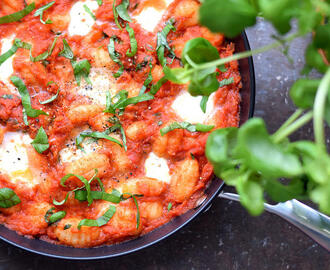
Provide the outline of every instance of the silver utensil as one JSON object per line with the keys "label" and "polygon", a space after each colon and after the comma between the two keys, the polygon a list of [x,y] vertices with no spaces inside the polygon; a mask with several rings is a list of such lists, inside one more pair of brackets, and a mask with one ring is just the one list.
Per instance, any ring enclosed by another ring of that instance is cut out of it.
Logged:
{"label": "silver utensil", "polygon": [[[279,203],[275,205],[265,203],[265,210],[269,212],[277,215],[281,217],[298,228],[319,244],[325,248],[326,250],[330,251],[330,218],[327,216],[300,202],[296,200],[290,200],[283,203]],[[236,201],[240,201],[239,195],[225,192],[221,192],[219,195],[220,198],[223,198]]]}

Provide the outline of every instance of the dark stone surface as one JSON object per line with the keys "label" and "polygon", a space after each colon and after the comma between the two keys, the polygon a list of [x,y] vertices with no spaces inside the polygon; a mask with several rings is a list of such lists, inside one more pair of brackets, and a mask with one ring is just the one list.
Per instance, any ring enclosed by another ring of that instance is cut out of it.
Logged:
{"label": "dark stone surface", "polygon": [[[26,269],[60,270],[69,269],[146,269],[244,269],[295,269],[304,270],[312,269],[322,270],[329,269],[330,261],[329,253],[319,246],[298,230],[279,218],[266,213],[258,217],[251,217],[238,203],[219,199],[214,200],[212,207],[180,231],[162,242],[133,254],[109,260],[92,262],[71,262],[51,259],[29,253],[13,247],[0,241],[0,269]],[[287,93],[293,81],[299,77],[299,71],[303,65],[303,52],[308,38],[295,41],[289,53],[295,62],[291,65],[280,51],[272,51],[254,57],[257,83],[257,92],[255,116],[263,117],[266,121],[270,131],[274,131],[294,110]],[[256,27],[248,30],[248,35],[252,48],[256,48],[270,42],[269,35],[272,30],[268,25],[260,21]],[[308,126],[298,132],[295,138],[312,138],[312,130]]]}

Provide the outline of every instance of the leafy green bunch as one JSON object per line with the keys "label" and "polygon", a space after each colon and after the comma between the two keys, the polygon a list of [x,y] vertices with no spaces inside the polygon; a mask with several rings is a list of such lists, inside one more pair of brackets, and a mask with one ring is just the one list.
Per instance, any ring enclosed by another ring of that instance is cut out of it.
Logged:
{"label": "leafy green bunch", "polygon": [[[330,215],[330,158],[325,145],[324,120],[330,125],[330,69],[329,65],[330,55],[330,1],[312,0],[204,0],[200,10],[200,23],[214,32],[224,33],[228,37],[234,37],[246,28],[255,24],[257,16],[261,16],[273,24],[278,33],[275,42],[259,49],[235,54],[226,58],[220,58],[217,50],[206,40],[202,38],[197,38],[187,42],[182,54],[183,67],[172,69],[168,67],[164,67],[165,78],[175,83],[189,83],[189,91],[193,96],[200,95],[207,98],[211,93],[218,90],[222,83],[217,80],[218,72],[225,72],[224,64],[278,47],[285,46],[297,37],[303,36],[309,33],[313,33],[313,38],[306,51],[306,65],[303,72],[307,77],[309,71],[314,68],[325,75],[320,79],[302,78],[295,82],[290,91],[290,95],[298,110],[273,134],[269,134],[263,120],[258,118],[249,119],[240,129],[230,127],[213,131],[209,136],[206,147],[206,153],[207,157],[214,167],[215,174],[224,180],[227,184],[235,187],[241,198],[242,203],[252,215],[257,215],[263,212],[266,193],[272,200],[282,202],[293,198],[300,199],[310,199],[319,205],[321,211]],[[313,120],[315,142],[305,141],[290,142],[288,137],[301,127]],[[294,34],[286,35],[291,29],[293,19],[297,22],[298,28]]]}

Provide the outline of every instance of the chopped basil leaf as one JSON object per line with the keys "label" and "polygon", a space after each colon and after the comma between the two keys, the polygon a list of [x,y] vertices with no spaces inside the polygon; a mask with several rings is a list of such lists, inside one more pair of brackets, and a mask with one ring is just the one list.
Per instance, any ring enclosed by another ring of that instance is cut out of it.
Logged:
{"label": "chopped basil leaf", "polygon": [[[121,200],[121,195],[119,191],[115,189],[113,189],[111,193],[107,193],[103,191],[91,191],[91,195],[94,201],[95,200],[103,200],[114,203],[119,203]],[[75,199],[79,200],[80,201],[86,201],[87,199],[87,191],[85,190],[78,190],[74,192],[75,194]]]}
{"label": "chopped basil leaf", "polygon": [[128,23],[126,25],[126,29],[129,35],[131,48],[127,50],[126,55],[129,57],[133,57],[137,52],[137,47],[138,47],[134,32],[133,28],[130,27]]}
{"label": "chopped basil leaf", "polygon": [[12,82],[18,89],[18,91],[21,96],[23,108],[23,116],[24,122],[27,126],[28,125],[27,116],[32,117],[38,117],[40,115],[48,115],[47,113],[41,110],[37,110],[32,108],[31,103],[31,101],[29,93],[24,83],[20,78],[16,76],[13,76],[10,78]]}
{"label": "chopped basil leaf", "polygon": [[149,93],[152,95],[155,95],[161,87],[164,84],[168,81],[165,77],[164,75],[162,78],[158,80],[156,84],[152,85],[152,86]]}
{"label": "chopped basil leaf", "polygon": [[62,229],[66,230],[70,228],[71,228],[72,225],[70,224],[65,224],[64,228]]}
{"label": "chopped basil leaf", "polygon": [[127,143],[126,136],[126,135],[121,123],[116,115],[109,120],[109,121],[114,125],[110,127],[109,130],[110,133],[119,130],[121,134],[122,138],[123,144],[125,151],[127,151],[127,146],[126,141]]}
{"label": "chopped basil leaf", "polygon": [[96,20],[96,18],[94,14],[92,12],[87,5],[84,4],[83,7],[88,14],[95,20]]}
{"label": "chopped basil leaf", "polygon": [[96,0],[99,6],[100,6],[104,3],[103,2],[102,0]]}
{"label": "chopped basil leaf", "polygon": [[12,189],[8,188],[0,188],[0,208],[9,208],[16,205],[20,203],[21,201],[20,199]]}
{"label": "chopped basil leaf", "polygon": [[211,131],[214,127],[213,125],[195,124],[191,124],[187,122],[174,122],[169,125],[161,129],[160,130],[161,135],[163,136],[167,133],[176,129],[185,129],[191,132],[197,132],[195,131],[203,132],[207,132]]}
{"label": "chopped basil leaf", "polygon": [[166,22],[166,26],[164,27],[162,31],[157,33],[157,47],[156,47],[158,59],[162,67],[164,67],[167,63],[165,56],[165,49],[167,49],[171,57],[172,55],[173,59],[175,57],[175,53],[174,52],[169,45],[167,41],[167,36],[171,30],[174,31],[176,31],[176,29],[173,24],[175,20],[171,19],[170,20]]}
{"label": "chopped basil leaf", "polygon": [[112,205],[110,205],[108,210],[101,216],[99,218],[95,220],[91,219],[84,219],[80,221],[77,227],[78,227],[79,230],[81,227],[82,226],[96,227],[100,227],[108,223],[111,218],[112,218],[116,211],[116,207]]}
{"label": "chopped basil leaf", "polygon": [[[124,200],[126,200],[130,198],[132,198],[137,209],[137,213],[136,218],[137,224],[136,228],[138,229],[140,224],[140,212],[138,202],[136,198],[138,197],[142,197],[144,195],[138,194],[124,193],[121,195],[121,199]],[[129,197],[125,197],[125,195],[129,195]]]}
{"label": "chopped basil leaf", "polygon": [[128,13],[129,1],[130,0],[122,0],[121,4],[119,5],[115,8],[118,15],[121,19],[125,21],[132,22],[132,20]]}
{"label": "chopped basil leaf", "polygon": [[203,112],[206,113],[206,108],[209,97],[210,96],[203,96],[200,103],[200,107]]}
{"label": "chopped basil leaf", "polygon": [[86,59],[85,59],[78,62],[72,60],[71,62],[73,69],[75,78],[77,82],[78,86],[80,86],[81,80],[82,76],[88,84],[92,84],[89,78],[88,78],[90,71],[91,66],[88,60]]}
{"label": "chopped basil leaf", "polygon": [[32,51],[32,47],[31,45],[30,52],[30,59],[32,62],[36,62],[45,60],[51,55],[53,51],[58,37],[56,36],[54,39],[54,40],[51,46],[48,51],[45,52],[35,57],[33,57],[31,51]]}
{"label": "chopped basil leaf", "polygon": [[45,214],[44,218],[47,224],[48,222],[49,224],[49,217],[54,213],[55,207],[51,207],[50,210],[49,208]]}
{"label": "chopped basil leaf", "polygon": [[148,75],[148,76],[144,82],[142,87],[141,88],[139,92],[139,96],[145,93],[146,90],[151,83],[152,81],[153,80],[151,70],[152,72],[152,64],[150,60],[149,64],[150,68]]}
{"label": "chopped basil leaf", "polygon": [[120,55],[115,49],[115,41],[117,41],[118,40],[114,37],[111,37],[109,43],[107,47],[108,47],[108,51],[111,59],[120,66],[118,71],[114,74],[112,75],[116,78],[120,77],[123,74],[124,68],[123,64],[120,59]]}
{"label": "chopped basil leaf", "polygon": [[24,17],[30,13],[35,9],[35,4],[34,2],[32,3],[24,8],[24,9],[19,11],[12,14],[6,15],[2,17],[0,17],[0,24],[2,24],[14,22],[21,20]]}
{"label": "chopped basil leaf", "polygon": [[46,133],[43,128],[44,127],[40,127],[37,134],[35,138],[31,143],[31,144],[38,153],[41,153],[47,150],[49,147],[48,137]]}
{"label": "chopped basil leaf", "polygon": [[104,132],[93,132],[88,131],[80,133],[76,139],[76,145],[77,147],[80,146],[84,139],[88,137],[98,139],[105,139],[116,143],[122,147],[123,146],[120,141],[108,135]]}
{"label": "chopped basil leaf", "polygon": [[172,203],[171,202],[169,203],[167,208],[168,212],[172,209]]}
{"label": "chopped basil leaf", "polygon": [[7,99],[13,99],[13,95],[7,94],[0,96],[0,98]]}
{"label": "chopped basil leaf", "polygon": [[46,22],[43,20],[43,12],[52,6],[55,2],[56,1],[53,1],[43,6],[37,10],[34,14],[35,17],[40,16],[40,19],[41,23],[46,24],[50,24],[53,22],[49,19],[47,19]]}
{"label": "chopped basil leaf", "polygon": [[8,59],[17,52],[18,48],[16,44],[14,43],[12,47],[6,52],[0,56],[0,65],[1,65]]}
{"label": "chopped basil leaf", "polygon": [[221,65],[218,67],[221,72],[223,73],[227,71],[227,67],[226,69],[225,65]]}
{"label": "chopped basil leaf", "polygon": [[224,87],[222,86],[228,85],[234,83],[234,78],[232,77],[228,79],[224,79],[219,82],[219,87]]}
{"label": "chopped basil leaf", "polygon": [[65,40],[67,39],[64,39],[62,40],[63,44],[63,49],[59,54],[59,56],[62,56],[70,60],[73,60],[74,59],[74,55],[73,52],[70,47],[67,41]]}
{"label": "chopped basil leaf", "polygon": [[122,28],[118,20],[118,13],[116,9],[116,0],[113,0],[113,4],[112,6],[113,12],[115,23],[120,30],[122,29]]}
{"label": "chopped basil leaf", "polygon": [[64,211],[61,211],[57,212],[53,214],[49,217],[49,222],[47,223],[51,224],[56,222],[60,220],[66,216],[66,212]]}
{"label": "chopped basil leaf", "polygon": [[52,102],[56,99],[57,99],[58,96],[60,91],[60,88],[58,89],[56,94],[50,98],[44,101],[40,101],[39,99],[39,103],[44,105],[45,104],[51,103]]}

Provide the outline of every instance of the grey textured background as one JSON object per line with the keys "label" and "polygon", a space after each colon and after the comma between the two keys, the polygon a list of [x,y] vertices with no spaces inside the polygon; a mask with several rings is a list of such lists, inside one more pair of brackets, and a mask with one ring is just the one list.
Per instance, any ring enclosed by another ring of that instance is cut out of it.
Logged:
{"label": "grey textured background", "polygon": [[[48,269],[55,269],[59,270],[70,269],[146,269],[245,269],[297,269],[302,270],[313,269],[322,270],[329,269],[330,257],[328,253],[298,230],[277,217],[266,213],[258,217],[250,217],[238,203],[224,200],[217,198],[210,209],[201,215],[182,230],[160,243],[133,254],[109,260],[93,262],[71,262],[51,259],[29,253],[0,242],[0,269]],[[303,53],[309,37],[295,41],[289,52],[295,63],[290,64],[280,51],[274,50],[254,57],[257,91],[255,116],[262,117],[266,120],[269,130],[274,132],[294,109],[287,93],[293,82],[300,76],[299,72],[303,66]],[[247,31],[252,49],[272,42],[269,37],[272,32],[272,27],[260,20],[257,25]],[[312,138],[312,130],[308,126],[300,131],[292,138]]]}

